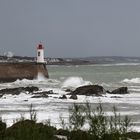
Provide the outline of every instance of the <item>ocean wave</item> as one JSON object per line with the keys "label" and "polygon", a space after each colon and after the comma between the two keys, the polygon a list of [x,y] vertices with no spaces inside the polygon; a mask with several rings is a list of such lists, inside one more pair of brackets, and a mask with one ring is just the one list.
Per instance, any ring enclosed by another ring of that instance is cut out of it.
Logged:
{"label": "ocean wave", "polygon": [[43,74],[39,72],[36,78],[35,79],[35,80],[42,81],[47,80],[47,79]]}
{"label": "ocean wave", "polygon": [[134,78],[130,79],[125,79],[121,82],[128,83],[140,83],[140,78]]}
{"label": "ocean wave", "polygon": [[70,77],[66,79],[62,84],[61,88],[65,89],[69,88],[70,89],[74,89],[80,86],[89,85],[91,85],[93,83],[89,81],[85,81],[82,77]]}
{"label": "ocean wave", "polygon": [[[45,77],[45,79],[38,77],[40,78],[32,79],[34,80],[25,79],[19,80],[18,78],[15,82],[7,83],[6,84],[7,86],[5,87],[12,88],[21,87],[22,86],[23,87],[30,86],[45,87],[43,88],[48,87],[52,87],[52,88],[57,86],[60,85],[61,82],[59,80],[55,79],[46,79]],[[1,89],[5,88],[4,84],[1,84]]]}
{"label": "ocean wave", "polygon": [[115,66],[135,66],[140,65],[140,63],[115,63],[111,64],[99,64],[89,65],[92,66],[106,66],[104,67],[108,66],[106,67]]}

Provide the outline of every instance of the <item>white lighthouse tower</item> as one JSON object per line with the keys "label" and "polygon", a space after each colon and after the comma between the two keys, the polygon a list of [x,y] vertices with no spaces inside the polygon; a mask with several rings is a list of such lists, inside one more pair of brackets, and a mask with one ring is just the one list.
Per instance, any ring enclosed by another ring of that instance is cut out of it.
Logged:
{"label": "white lighthouse tower", "polygon": [[44,58],[44,48],[42,44],[40,42],[37,47],[37,63],[45,63]]}

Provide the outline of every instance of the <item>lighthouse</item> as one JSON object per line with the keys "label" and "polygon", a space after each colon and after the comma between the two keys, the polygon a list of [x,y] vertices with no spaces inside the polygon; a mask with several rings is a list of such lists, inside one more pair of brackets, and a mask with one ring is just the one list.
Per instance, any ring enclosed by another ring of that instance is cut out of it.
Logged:
{"label": "lighthouse", "polygon": [[42,44],[40,42],[37,47],[37,63],[45,63],[44,58],[44,48]]}

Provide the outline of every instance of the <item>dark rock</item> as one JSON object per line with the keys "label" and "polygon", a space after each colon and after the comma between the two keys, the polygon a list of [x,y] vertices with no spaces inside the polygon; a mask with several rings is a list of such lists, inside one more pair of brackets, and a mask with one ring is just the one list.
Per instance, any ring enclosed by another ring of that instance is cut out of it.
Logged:
{"label": "dark rock", "polygon": [[31,86],[33,87],[24,87],[21,89],[29,92],[29,93],[33,93],[34,91],[38,91],[40,89],[37,87]]}
{"label": "dark rock", "polygon": [[0,94],[2,95],[7,94],[18,95],[22,92],[22,88],[13,88],[9,89],[8,88],[0,90]]}
{"label": "dark rock", "polygon": [[101,94],[105,94],[106,92],[102,86],[96,85],[87,85],[89,86],[85,86],[79,87],[74,91],[69,94],[74,95],[84,95],[89,96],[93,95],[100,96]]}
{"label": "dark rock", "polygon": [[70,89],[66,89],[65,92],[72,92],[72,90]]}
{"label": "dark rock", "polygon": [[54,91],[51,90],[49,91],[45,91],[41,92],[33,93],[34,97],[33,95],[32,98],[48,98],[49,96],[47,95],[52,94],[56,94],[52,92]]}
{"label": "dark rock", "polygon": [[31,97],[34,98],[48,98],[49,96],[45,94],[39,94],[41,95],[38,94]]}
{"label": "dark rock", "polygon": [[67,99],[66,95],[62,95],[64,96],[59,97],[59,99]]}
{"label": "dark rock", "polygon": [[78,99],[77,95],[72,95],[71,94],[70,99],[77,100]]}
{"label": "dark rock", "polygon": [[121,87],[117,89],[116,89],[111,92],[111,94],[128,94],[129,92],[128,93],[128,88],[126,87]]}
{"label": "dark rock", "polygon": [[0,98],[4,97],[3,96],[3,94],[0,94]]}
{"label": "dark rock", "polygon": [[38,95],[43,94],[47,95],[50,94],[57,94],[52,91],[54,90],[50,90],[48,91],[38,92],[34,94],[40,94]]}
{"label": "dark rock", "polygon": [[117,96],[112,96],[109,98],[121,98],[123,97]]}
{"label": "dark rock", "polygon": [[107,93],[111,93],[108,89],[106,92]]}
{"label": "dark rock", "polygon": [[19,95],[22,91],[23,92],[29,91],[27,92],[31,93],[35,91],[38,91],[39,90],[38,87],[31,86],[33,87],[26,87],[12,88],[8,88],[0,90],[0,94],[1,96],[5,94]]}
{"label": "dark rock", "polygon": [[56,94],[52,91],[54,90],[51,90],[47,91],[47,94]]}

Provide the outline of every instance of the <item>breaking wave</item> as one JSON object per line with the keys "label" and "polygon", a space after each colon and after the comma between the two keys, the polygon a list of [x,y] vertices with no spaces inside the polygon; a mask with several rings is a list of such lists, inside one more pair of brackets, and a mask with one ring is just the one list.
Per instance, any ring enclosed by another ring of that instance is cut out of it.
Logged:
{"label": "breaking wave", "polygon": [[104,67],[110,66],[108,67],[113,66],[136,66],[140,65],[140,63],[115,63],[111,64],[100,64],[88,65],[91,66],[106,66]]}
{"label": "breaking wave", "polygon": [[65,88],[73,89],[77,88],[77,87],[86,85],[90,85],[93,83],[89,81],[85,81],[82,77],[70,77],[66,79],[62,84],[61,88],[67,89]]}
{"label": "breaking wave", "polygon": [[121,82],[130,83],[140,83],[140,78],[134,78],[130,79],[125,79]]}
{"label": "breaking wave", "polygon": [[[14,82],[10,83],[7,83],[7,86],[10,88],[20,87],[23,86],[23,87],[30,86],[45,87],[45,88],[49,87],[53,87],[52,88],[59,86],[57,85],[60,85],[60,81],[55,79],[45,79],[47,78],[44,79],[43,77],[39,77],[33,80],[24,79],[20,80],[19,79]],[[1,87],[3,87],[4,88],[2,84]]]}
{"label": "breaking wave", "polygon": [[42,73],[38,73],[38,74],[35,80],[42,81],[47,80],[47,79]]}

